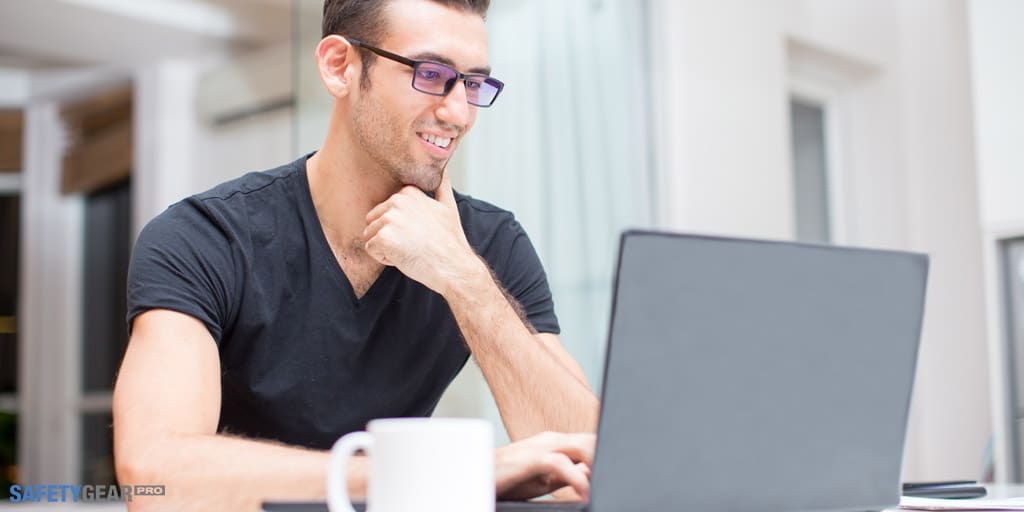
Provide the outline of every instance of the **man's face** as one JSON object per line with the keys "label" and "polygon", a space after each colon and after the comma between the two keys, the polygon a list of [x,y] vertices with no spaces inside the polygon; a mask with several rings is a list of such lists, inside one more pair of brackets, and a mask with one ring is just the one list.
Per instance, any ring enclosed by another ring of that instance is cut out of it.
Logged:
{"label": "man's face", "polygon": [[[400,185],[413,185],[425,191],[433,191],[439,186],[445,165],[455,149],[475,122],[477,107],[467,104],[464,82],[459,81],[446,97],[428,95],[411,88],[413,68],[381,57],[377,57],[369,72],[371,85],[357,93],[352,106],[354,133],[366,154]],[[486,31],[483,20],[474,13],[455,10],[428,0],[391,0],[386,9],[388,34],[383,41],[369,43],[394,53],[416,60],[427,60],[444,63],[463,73],[488,68]],[[446,138],[452,139],[446,147],[442,147]]]}

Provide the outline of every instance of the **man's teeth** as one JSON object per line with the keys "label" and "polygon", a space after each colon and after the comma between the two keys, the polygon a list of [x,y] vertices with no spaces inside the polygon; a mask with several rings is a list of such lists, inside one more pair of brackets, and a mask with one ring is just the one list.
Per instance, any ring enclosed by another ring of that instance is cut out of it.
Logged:
{"label": "man's teeth", "polygon": [[441,148],[447,148],[453,139],[451,138],[438,137],[433,135],[420,133],[419,136],[424,140]]}

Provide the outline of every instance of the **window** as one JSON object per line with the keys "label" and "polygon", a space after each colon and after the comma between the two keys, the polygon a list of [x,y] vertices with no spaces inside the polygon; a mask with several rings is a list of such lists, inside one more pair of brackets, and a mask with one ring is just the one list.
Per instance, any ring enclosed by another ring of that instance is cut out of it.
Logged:
{"label": "window", "polygon": [[10,484],[19,483],[17,450],[18,440],[18,363],[19,359],[17,326],[18,310],[18,298],[21,210],[20,192],[22,131],[23,113],[19,110],[0,111],[0,501],[8,496]]}
{"label": "window", "polygon": [[[17,401],[0,391],[0,406],[13,403],[17,417],[0,416],[0,476],[11,475],[21,483],[114,484],[111,418],[111,396],[115,372],[125,345],[125,280],[129,251],[131,138],[131,110],[122,105],[131,95],[120,90],[66,105],[54,100],[35,100],[25,107],[25,169],[18,184],[21,203],[19,250],[23,256],[15,272],[23,286],[19,293],[17,328],[19,340],[16,377]],[[17,444],[17,470],[3,471],[5,439]],[[1,220],[9,217],[0,207]],[[5,369],[1,383],[9,378]],[[10,268],[5,262],[0,274]]]}
{"label": "window", "polygon": [[1019,482],[1024,458],[1024,401],[1024,237],[1005,240],[1001,242],[1002,273],[1005,302],[1004,308],[1006,340],[1010,362],[1010,416],[1012,423],[1010,436],[1015,447],[1015,460],[1011,461],[1012,472]]}
{"label": "window", "polygon": [[115,375],[128,341],[125,323],[126,307],[126,282],[131,246],[131,219],[130,182],[125,180],[115,185],[89,194],[85,198],[85,229],[82,316],[83,329],[81,366],[81,482],[87,484],[110,484],[115,482],[113,466],[111,398]]}
{"label": "window", "polygon": [[832,241],[830,226],[829,190],[827,166],[825,109],[821,105],[797,99],[790,99],[790,107],[796,230],[796,239],[802,241],[820,243],[828,243]]}
{"label": "window", "polygon": [[10,485],[18,482],[17,461],[17,432],[18,410],[17,406],[18,370],[17,315],[20,209],[20,199],[16,192],[8,191],[0,191],[0,499],[7,497]]}

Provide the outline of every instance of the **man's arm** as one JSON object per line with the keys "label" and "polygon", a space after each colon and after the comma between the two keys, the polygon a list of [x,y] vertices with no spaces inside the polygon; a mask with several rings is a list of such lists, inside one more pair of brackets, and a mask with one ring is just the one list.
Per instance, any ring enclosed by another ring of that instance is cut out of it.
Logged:
{"label": "man's arm", "polygon": [[[203,324],[190,316],[166,310],[151,310],[134,319],[132,335],[116,383],[113,402],[115,456],[118,479],[122,485],[150,484],[166,486],[166,497],[136,497],[130,505],[132,509],[169,509],[256,510],[263,499],[312,499],[324,497],[328,453],[217,434],[221,395],[219,358],[216,344]],[[365,492],[365,463],[360,457],[349,470],[349,489],[352,496],[363,496]]]}
{"label": "man's arm", "polygon": [[446,171],[434,200],[415,187],[407,186],[368,213],[364,237],[366,252],[382,263],[395,266],[406,275],[445,297],[470,349],[491,389],[510,437],[516,441],[545,430],[567,432],[596,431],[599,403],[575,361],[562,347],[554,334],[532,334],[491,274],[485,262],[476,255],[465,238]]}
{"label": "man's arm", "polygon": [[545,430],[568,432],[595,432],[597,427],[598,400],[588,385],[580,367],[560,344],[557,335],[547,333],[533,334],[495,281],[485,263],[479,260],[480,267],[454,283],[443,293],[470,349],[493,393],[504,423],[512,440],[518,440]]}
{"label": "man's arm", "polygon": [[[116,383],[113,404],[116,472],[121,485],[166,485],[166,496],[154,497],[137,496],[128,504],[132,510],[155,509],[225,510],[257,510],[263,500],[323,500],[329,453],[216,434],[220,408],[220,368],[217,347],[203,323],[187,315],[167,310],[153,310],[139,315]],[[542,495],[569,484],[582,497],[588,493],[587,467],[592,463],[594,436],[545,433],[496,450],[496,492],[503,497],[522,499]],[[366,497],[366,458],[354,457],[348,470],[348,494],[357,500]]]}

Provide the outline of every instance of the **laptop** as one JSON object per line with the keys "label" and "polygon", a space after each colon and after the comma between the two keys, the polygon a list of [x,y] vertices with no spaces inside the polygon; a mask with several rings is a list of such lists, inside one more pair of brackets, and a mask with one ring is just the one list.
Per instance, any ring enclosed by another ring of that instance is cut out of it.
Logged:
{"label": "laptop", "polygon": [[[862,511],[889,508],[900,503],[902,458],[923,313],[928,264],[925,254],[647,231],[626,231],[621,239],[602,392],[602,407],[589,504],[498,503],[498,511],[528,510],[604,512],[678,510]],[[322,504],[305,506],[267,503],[264,510],[327,510]]]}

